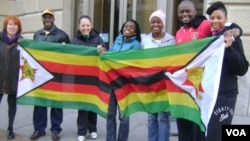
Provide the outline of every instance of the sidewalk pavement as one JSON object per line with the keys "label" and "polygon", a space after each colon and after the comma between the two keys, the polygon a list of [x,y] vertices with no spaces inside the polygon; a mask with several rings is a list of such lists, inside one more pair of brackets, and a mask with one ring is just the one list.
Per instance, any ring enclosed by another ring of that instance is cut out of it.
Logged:
{"label": "sidewalk pavement", "polygon": [[[29,137],[34,131],[32,122],[33,106],[18,105],[16,116],[14,124],[14,131],[17,137],[13,141],[30,141]],[[147,141],[147,114],[143,112],[139,112],[130,116],[130,124],[129,141]],[[77,141],[77,125],[76,127],[77,110],[69,109],[64,109],[64,120],[62,124],[61,141]],[[6,95],[2,98],[2,102],[0,105],[0,141],[10,141],[6,139],[6,131],[8,123],[8,107],[7,102]],[[98,139],[93,140],[87,138],[86,141],[105,141],[106,135],[106,119],[102,118],[103,117],[98,116],[98,122],[97,126],[98,132]],[[170,141],[178,141],[177,133],[177,129],[176,124],[174,119],[171,119],[171,132]],[[49,131],[50,125],[50,120],[49,115],[50,108],[48,108],[48,124],[46,132],[46,136],[41,137],[36,141],[52,141],[51,136],[51,132]],[[233,119],[233,124],[250,124],[250,117],[243,117],[235,116],[234,121]],[[118,122],[119,124],[119,119]]]}

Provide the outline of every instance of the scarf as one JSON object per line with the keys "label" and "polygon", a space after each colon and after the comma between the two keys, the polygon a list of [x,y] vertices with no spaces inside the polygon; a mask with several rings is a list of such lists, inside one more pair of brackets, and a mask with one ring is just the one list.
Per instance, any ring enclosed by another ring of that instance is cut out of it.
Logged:
{"label": "scarf", "polygon": [[212,31],[212,35],[214,36],[218,34],[217,33],[221,32],[224,28],[221,29],[217,31]]}
{"label": "scarf", "polygon": [[8,45],[10,45],[16,42],[17,42],[20,37],[20,35],[21,34],[17,33],[14,38],[10,38],[7,36],[7,32],[5,30],[3,34],[4,39]]}

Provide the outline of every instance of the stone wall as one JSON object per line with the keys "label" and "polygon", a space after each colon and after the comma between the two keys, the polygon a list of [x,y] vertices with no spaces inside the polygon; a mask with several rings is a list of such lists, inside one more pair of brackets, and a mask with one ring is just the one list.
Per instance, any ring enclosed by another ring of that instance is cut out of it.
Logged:
{"label": "stone wall", "polygon": [[[32,39],[33,37],[34,32],[43,27],[42,22],[41,14],[43,10],[47,9],[51,9],[55,11],[55,24],[60,28],[61,28],[67,33],[71,36],[73,28],[72,26],[74,21],[73,20],[73,16],[74,12],[73,7],[74,2],[70,0],[53,0],[53,2],[50,1],[52,0],[1,0],[0,11],[0,21],[2,21],[3,17],[6,15],[18,15],[20,18],[22,23],[23,31],[23,36],[26,38]],[[2,22],[0,25],[0,29],[2,29]]]}

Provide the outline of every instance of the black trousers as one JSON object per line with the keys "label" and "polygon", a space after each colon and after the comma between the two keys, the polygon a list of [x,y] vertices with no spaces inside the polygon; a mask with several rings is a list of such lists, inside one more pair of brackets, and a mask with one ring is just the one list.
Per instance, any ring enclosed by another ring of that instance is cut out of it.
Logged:
{"label": "black trousers", "polygon": [[78,111],[77,123],[78,131],[78,135],[85,136],[86,136],[86,135],[89,130],[89,133],[93,132],[97,132],[97,114],[93,112],[89,111],[81,110]]}
{"label": "black trousers", "polygon": [[[16,113],[17,106],[16,101],[16,94],[8,94],[7,103],[8,101],[8,118],[9,122],[8,126],[8,130],[13,130],[13,125]],[[0,94],[0,102],[1,102],[3,95],[4,94]]]}
{"label": "black trousers", "polygon": [[179,118],[177,118],[176,121],[177,121],[178,135],[178,141],[205,141],[205,133],[200,130],[199,126],[195,123],[191,121],[185,119]]}
{"label": "black trousers", "polygon": [[237,97],[236,95],[234,96],[218,96],[217,99],[214,109],[212,114],[208,125],[206,141],[221,141],[222,139],[222,125],[230,125],[232,122],[234,111]]}

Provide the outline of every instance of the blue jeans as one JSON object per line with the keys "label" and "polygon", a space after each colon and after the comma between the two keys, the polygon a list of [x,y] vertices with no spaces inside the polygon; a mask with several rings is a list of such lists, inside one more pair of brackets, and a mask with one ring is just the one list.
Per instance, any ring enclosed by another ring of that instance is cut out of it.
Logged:
{"label": "blue jeans", "polygon": [[[45,133],[45,130],[47,126],[47,107],[36,106],[34,107],[33,118],[33,122],[35,130],[36,131]],[[52,126],[50,130],[54,133],[60,133],[62,129],[61,128],[61,124],[63,120],[63,113],[62,109],[52,108],[51,109],[50,115],[51,119],[51,126]]]}
{"label": "blue jeans", "polygon": [[[116,121],[117,107],[119,111],[119,109],[117,103],[117,101],[113,92],[112,91],[110,98],[109,106],[108,111],[107,123],[106,130],[107,135],[106,136],[106,141],[116,141]],[[128,140],[129,130],[129,118],[124,118],[120,112],[119,113],[119,117],[120,123],[118,135],[117,141],[126,141]]]}
{"label": "blue jeans", "polygon": [[148,116],[148,141],[169,141],[170,133],[170,127],[169,112],[164,112],[160,113],[150,114]]}

